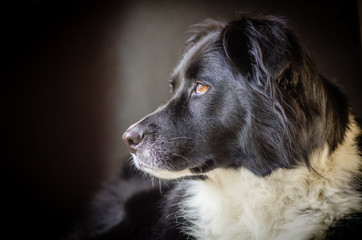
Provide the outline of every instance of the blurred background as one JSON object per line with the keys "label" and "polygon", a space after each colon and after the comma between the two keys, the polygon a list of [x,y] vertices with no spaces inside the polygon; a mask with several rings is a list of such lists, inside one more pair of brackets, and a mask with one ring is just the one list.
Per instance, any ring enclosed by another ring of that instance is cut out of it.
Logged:
{"label": "blurred background", "polygon": [[0,88],[1,120],[1,148],[0,155],[2,168],[1,197],[5,232],[11,233],[14,239],[22,235],[35,236],[39,239],[57,239],[65,234],[74,223],[74,219],[87,213],[93,201],[104,184],[118,174],[121,167],[127,163],[128,152],[121,139],[122,134],[130,125],[165,102],[169,96],[168,79],[173,68],[179,60],[188,27],[206,18],[227,20],[239,12],[284,16],[295,30],[301,41],[309,50],[322,74],[338,82],[348,97],[351,105],[358,116],[362,117],[361,38],[361,1],[346,0],[288,1],[247,0],[231,1],[201,0],[165,1],[138,0],[134,1],[78,0],[37,0],[19,1],[15,0],[2,3],[1,12],[2,49],[1,53],[2,65]]}

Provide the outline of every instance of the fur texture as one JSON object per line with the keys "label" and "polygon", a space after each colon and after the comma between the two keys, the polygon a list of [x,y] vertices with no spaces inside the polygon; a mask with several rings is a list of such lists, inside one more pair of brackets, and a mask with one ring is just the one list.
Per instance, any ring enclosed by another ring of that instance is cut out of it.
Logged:
{"label": "fur texture", "polygon": [[[259,18],[243,17],[227,23],[208,20],[192,28],[192,35],[187,42],[184,56],[174,71],[171,82],[173,94],[167,103],[129,128],[123,136],[132,153],[134,164],[143,171],[160,178],[182,178],[165,197],[161,205],[162,215],[154,228],[154,239],[280,239],[333,239],[332,229],[336,230],[343,220],[362,212],[362,198],[360,192],[362,162],[357,142],[361,135],[361,131],[349,109],[343,95],[335,85],[318,74],[312,61],[282,18],[270,17]],[[206,86],[206,91],[198,92],[198,86]],[[361,222],[355,221],[355,226],[362,226]]]}

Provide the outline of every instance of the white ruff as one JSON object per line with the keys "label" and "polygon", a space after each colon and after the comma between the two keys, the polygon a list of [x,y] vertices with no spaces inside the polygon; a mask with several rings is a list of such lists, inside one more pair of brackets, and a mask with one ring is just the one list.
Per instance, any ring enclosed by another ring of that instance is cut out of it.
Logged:
{"label": "white ruff", "polygon": [[361,164],[361,160],[355,142],[355,137],[361,132],[356,124],[352,123],[343,143],[332,155],[328,156],[327,147],[313,156],[311,162],[313,166],[322,177],[303,166],[292,170],[282,169],[277,170],[265,178],[258,177],[246,169],[236,170],[219,169],[209,172],[207,181],[184,181],[180,183],[186,191],[186,200],[181,204],[182,214],[175,217],[183,217],[192,223],[192,227],[183,230],[200,240],[211,240],[215,239],[222,240],[244,239],[267,240],[276,239],[280,240],[322,238],[329,225],[335,220],[349,213],[361,210],[361,199],[351,186],[352,174],[358,170]]}

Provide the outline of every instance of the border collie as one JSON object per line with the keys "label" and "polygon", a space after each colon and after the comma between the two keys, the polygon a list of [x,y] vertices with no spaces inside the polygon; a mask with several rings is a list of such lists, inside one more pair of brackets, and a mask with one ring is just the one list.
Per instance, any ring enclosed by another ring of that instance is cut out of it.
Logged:
{"label": "border collie", "polygon": [[161,179],[178,179],[173,188],[166,193],[159,204],[160,218],[152,224],[152,239],[197,239],[201,240],[224,239],[279,239],[347,239],[361,232],[362,200],[361,192],[362,166],[361,154],[358,143],[361,139],[361,131],[340,90],[332,83],[319,74],[311,58],[295,37],[293,32],[282,19],[270,16],[256,18],[244,16],[227,23],[207,20],[193,27],[191,37],[186,44],[186,51],[171,77],[172,95],[167,103],[129,128],[122,136],[133,157],[133,164],[144,172]]}

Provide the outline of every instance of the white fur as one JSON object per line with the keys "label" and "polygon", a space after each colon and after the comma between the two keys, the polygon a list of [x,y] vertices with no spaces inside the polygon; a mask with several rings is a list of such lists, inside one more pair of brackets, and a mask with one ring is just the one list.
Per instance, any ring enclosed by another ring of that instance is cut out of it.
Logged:
{"label": "white fur", "polygon": [[313,167],[320,175],[303,166],[295,169],[280,169],[275,171],[269,176],[262,178],[245,169],[237,170],[216,169],[207,174],[208,179],[204,181],[185,181],[179,184],[186,184],[186,200],[182,204],[182,214],[175,217],[183,217],[192,223],[193,227],[184,229],[184,231],[201,240],[212,240],[251,239],[260,240],[265,239],[292,240],[305,239],[321,239],[332,222],[349,213],[361,210],[361,197],[351,188],[352,174],[358,170],[361,164],[361,160],[355,142],[355,137],[361,132],[356,124],[352,123],[343,143],[336,151],[329,156],[327,147],[314,154],[311,160]]}
{"label": "white fur", "polygon": [[146,166],[140,161],[136,158],[138,157],[133,157],[134,165],[135,163],[136,167],[149,174],[154,176],[158,178],[165,179],[172,179],[183,178],[181,177],[192,175],[191,171],[189,169],[185,169],[180,171],[175,171],[161,170],[159,169]]}

